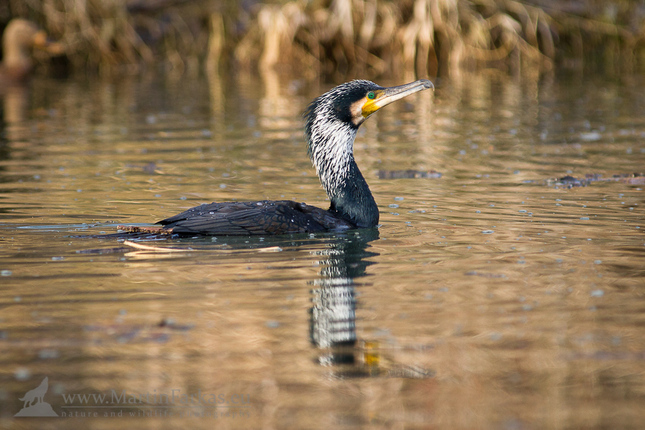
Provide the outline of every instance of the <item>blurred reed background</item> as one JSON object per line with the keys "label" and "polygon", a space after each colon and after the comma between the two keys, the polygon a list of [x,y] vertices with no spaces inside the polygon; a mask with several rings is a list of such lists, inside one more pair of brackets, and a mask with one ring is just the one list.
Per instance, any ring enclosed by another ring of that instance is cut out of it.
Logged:
{"label": "blurred reed background", "polygon": [[[64,47],[64,53],[56,58],[54,63],[72,72],[84,71],[106,73],[162,66],[176,72],[224,67],[252,69],[290,69],[306,77],[359,75],[368,77],[409,75],[430,76],[456,74],[463,70],[495,69],[516,73],[541,73],[557,67],[580,68],[595,67],[611,72],[630,72],[643,69],[645,64],[645,2],[626,0],[401,0],[331,0],[257,2],[253,0],[232,1],[224,0],[5,0],[0,7],[0,30],[12,19],[19,17],[35,22]],[[51,58],[41,58],[40,67],[51,65]]]}

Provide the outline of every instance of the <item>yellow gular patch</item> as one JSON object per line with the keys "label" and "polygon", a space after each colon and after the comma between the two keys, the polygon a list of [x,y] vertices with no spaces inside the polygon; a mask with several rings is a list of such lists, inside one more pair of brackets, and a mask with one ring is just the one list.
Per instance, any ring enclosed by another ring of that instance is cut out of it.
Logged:
{"label": "yellow gular patch", "polygon": [[370,92],[373,98],[369,98],[369,96],[366,96],[359,100],[351,104],[350,108],[352,117],[352,120],[355,125],[359,125],[368,117],[375,112],[381,108],[376,102],[382,97],[383,91],[378,90]]}
{"label": "yellow gular patch", "polygon": [[384,92],[380,90],[370,91],[367,96],[363,99],[364,103],[362,107],[362,114],[365,119],[381,108],[378,102],[384,94]]}

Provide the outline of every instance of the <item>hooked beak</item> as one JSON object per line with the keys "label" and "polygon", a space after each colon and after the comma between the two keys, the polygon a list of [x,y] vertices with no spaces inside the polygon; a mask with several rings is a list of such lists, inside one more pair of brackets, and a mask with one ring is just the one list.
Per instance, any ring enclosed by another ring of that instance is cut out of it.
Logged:
{"label": "hooked beak", "polygon": [[414,93],[430,88],[434,89],[434,85],[431,81],[424,79],[398,86],[386,88],[375,91],[375,99],[367,99],[362,108],[362,115],[365,119],[378,110],[391,103]]}

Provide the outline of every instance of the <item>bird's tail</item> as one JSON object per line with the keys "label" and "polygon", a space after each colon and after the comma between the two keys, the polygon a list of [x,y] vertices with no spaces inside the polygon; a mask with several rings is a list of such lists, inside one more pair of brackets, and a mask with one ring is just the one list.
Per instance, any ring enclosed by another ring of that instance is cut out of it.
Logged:
{"label": "bird's tail", "polygon": [[168,228],[152,226],[136,226],[118,225],[117,229],[122,231],[116,234],[131,233],[138,233],[153,234],[168,235],[172,235],[172,228]]}

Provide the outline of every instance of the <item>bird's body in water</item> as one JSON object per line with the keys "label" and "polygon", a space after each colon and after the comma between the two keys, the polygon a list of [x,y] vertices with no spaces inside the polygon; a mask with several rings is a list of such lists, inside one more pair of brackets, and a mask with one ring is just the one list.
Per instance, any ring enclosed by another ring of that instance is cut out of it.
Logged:
{"label": "bird's body in water", "polygon": [[379,215],[378,208],[369,188],[354,159],[353,146],[358,128],[368,117],[379,109],[410,94],[433,87],[429,80],[420,80],[404,85],[386,88],[366,80],[355,80],[336,87],[312,101],[305,113],[305,135],[311,159],[322,184],[331,202],[330,208],[326,210],[305,204],[291,201],[266,201],[213,203],[201,205],[159,222],[162,227],[138,227],[118,226],[125,232],[188,235],[232,235],[236,236],[286,234],[333,231],[340,231],[355,228],[370,228],[378,225]]}

